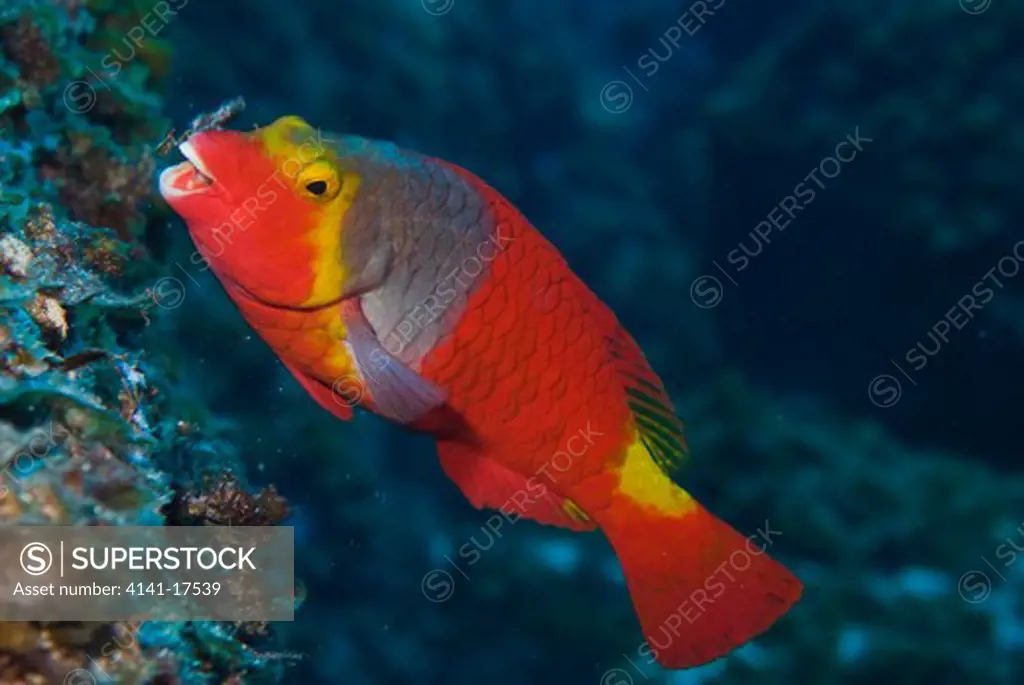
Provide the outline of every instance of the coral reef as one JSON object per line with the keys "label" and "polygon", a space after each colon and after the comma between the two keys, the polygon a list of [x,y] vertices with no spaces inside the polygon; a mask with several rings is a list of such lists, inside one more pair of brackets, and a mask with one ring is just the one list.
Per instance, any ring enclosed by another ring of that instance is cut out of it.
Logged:
{"label": "coral reef", "polygon": [[289,517],[288,505],[277,493],[272,485],[255,494],[246,489],[232,473],[215,479],[207,476],[205,487],[181,492],[176,500],[167,510],[168,517],[178,525],[262,526],[279,524]]}
{"label": "coral reef", "polygon": [[[149,324],[160,317],[166,304],[151,283],[159,267],[151,255],[162,215],[153,205],[154,147],[167,127],[151,77],[92,80],[112,34],[101,27],[122,26],[135,15],[114,6],[87,11],[81,6],[18,1],[0,8],[0,135],[0,517],[0,525],[275,525],[287,517],[287,506],[271,489],[252,495],[236,456],[226,444],[203,436],[201,415],[191,425],[168,370],[140,348]],[[276,649],[277,638],[269,625],[208,623],[20,623],[0,622],[0,683],[279,683],[292,656]],[[141,59],[128,67],[139,73],[147,69]]]}

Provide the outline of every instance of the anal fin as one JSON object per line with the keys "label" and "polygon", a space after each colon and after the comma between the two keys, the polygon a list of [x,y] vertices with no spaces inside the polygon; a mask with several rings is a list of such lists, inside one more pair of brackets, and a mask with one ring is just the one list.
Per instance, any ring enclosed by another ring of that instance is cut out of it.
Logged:
{"label": "anal fin", "polygon": [[575,531],[588,531],[596,529],[596,524],[572,501],[549,490],[543,476],[524,477],[485,455],[462,443],[442,440],[438,442],[438,450],[442,468],[475,507],[496,509],[510,516],[520,515],[543,524],[556,526]]}

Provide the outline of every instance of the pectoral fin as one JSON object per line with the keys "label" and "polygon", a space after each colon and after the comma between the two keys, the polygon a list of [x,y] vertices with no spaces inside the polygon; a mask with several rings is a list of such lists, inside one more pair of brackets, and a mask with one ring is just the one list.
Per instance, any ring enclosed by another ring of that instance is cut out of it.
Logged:
{"label": "pectoral fin", "polygon": [[432,410],[443,405],[447,396],[442,389],[391,355],[381,344],[357,302],[345,304],[343,316],[347,332],[347,341],[359,372],[367,387],[367,400],[363,402],[380,415],[401,424],[410,424],[423,417]]}

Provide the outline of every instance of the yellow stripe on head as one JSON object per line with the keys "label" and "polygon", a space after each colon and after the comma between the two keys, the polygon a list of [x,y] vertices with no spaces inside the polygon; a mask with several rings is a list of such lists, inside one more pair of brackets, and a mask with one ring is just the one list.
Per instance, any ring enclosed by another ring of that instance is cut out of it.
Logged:
{"label": "yellow stripe on head", "polygon": [[270,157],[274,159],[280,173],[309,208],[311,220],[307,240],[314,249],[313,269],[314,281],[304,306],[319,306],[340,299],[344,291],[346,275],[342,252],[342,233],[344,217],[354,202],[361,180],[357,173],[343,169],[336,151],[324,140],[319,131],[297,116],[284,116],[270,125],[254,132]]}

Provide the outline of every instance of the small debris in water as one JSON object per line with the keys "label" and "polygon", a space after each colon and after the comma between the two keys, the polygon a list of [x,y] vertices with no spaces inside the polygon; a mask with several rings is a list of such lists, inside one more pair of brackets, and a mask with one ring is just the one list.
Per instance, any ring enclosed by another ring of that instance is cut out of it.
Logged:
{"label": "small debris in water", "polygon": [[245,107],[245,101],[243,97],[239,96],[222,104],[218,109],[211,113],[204,113],[194,118],[190,126],[180,138],[176,138],[174,129],[170,130],[158,146],[155,153],[159,156],[164,156],[180,143],[196,133],[209,130],[218,130],[237,116]]}

